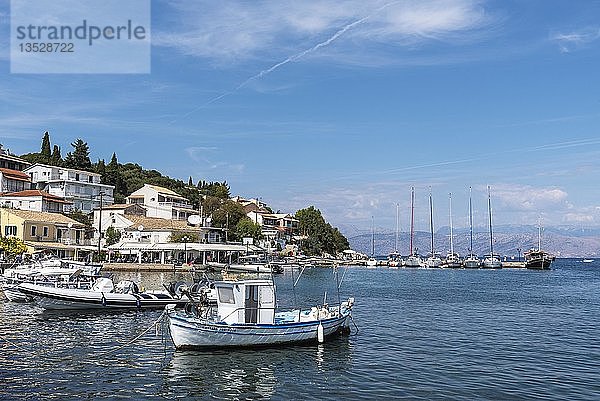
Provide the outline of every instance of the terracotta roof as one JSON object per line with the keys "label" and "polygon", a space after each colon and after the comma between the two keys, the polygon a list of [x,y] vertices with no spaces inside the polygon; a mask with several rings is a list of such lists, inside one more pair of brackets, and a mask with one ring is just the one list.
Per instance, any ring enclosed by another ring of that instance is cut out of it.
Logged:
{"label": "terracotta roof", "polygon": [[110,205],[104,206],[103,207],[104,210],[109,209],[125,209],[134,205],[135,204],[114,204]]}
{"label": "terracotta roof", "polygon": [[165,230],[190,231],[199,231],[198,227],[194,227],[187,224],[186,220],[173,220],[169,219],[153,218],[141,216],[128,215],[125,218],[134,224],[128,228],[136,230],[140,225],[144,227],[144,230]]}
{"label": "terracotta roof", "polygon": [[13,179],[30,182],[30,177],[28,174],[21,171],[4,168],[0,168],[0,172],[4,175]]}
{"label": "terracotta roof", "polygon": [[14,215],[24,219],[24,220],[36,222],[44,222],[53,223],[61,225],[66,225],[72,223],[74,227],[84,227],[84,225],[66,216],[59,213],[40,212],[34,211],[14,209],[3,209],[7,211],[6,212]]}
{"label": "terracotta roof", "polygon": [[2,194],[2,196],[21,197],[25,197],[40,196],[45,199],[55,202],[60,203],[70,204],[73,202],[68,201],[63,198],[49,193],[45,191],[39,190],[25,190],[23,191],[7,193]]}

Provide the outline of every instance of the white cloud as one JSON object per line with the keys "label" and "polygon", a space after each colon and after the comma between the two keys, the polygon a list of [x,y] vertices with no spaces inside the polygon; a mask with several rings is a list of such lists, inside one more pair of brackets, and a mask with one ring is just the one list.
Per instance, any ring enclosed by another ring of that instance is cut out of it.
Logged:
{"label": "white cloud", "polygon": [[[295,54],[325,40],[343,27],[364,19],[360,24],[354,25],[335,42],[337,54],[342,46],[348,54],[371,52],[371,45],[399,46],[414,45],[433,40],[451,40],[461,36],[466,37],[491,22],[491,16],[487,14],[480,0],[438,0],[374,1],[348,0],[341,3],[333,0],[258,2],[248,2],[233,0],[216,2],[178,0],[170,4],[176,12],[179,20],[176,28],[158,28],[152,39],[155,45],[173,48],[185,55],[207,58],[216,63],[227,63],[267,57],[271,59],[285,55]],[[320,56],[325,49],[319,49]]]}
{"label": "white cloud", "polygon": [[589,27],[580,30],[568,33],[559,33],[551,36],[551,40],[557,43],[561,52],[568,53],[578,49],[590,43],[600,39],[600,28],[596,27]]}
{"label": "white cloud", "polygon": [[498,184],[492,186],[492,195],[494,199],[498,199],[504,208],[516,211],[526,211],[539,212],[550,209],[554,210],[568,208],[569,204],[567,201],[568,193],[558,188],[541,188],[525,185]]}

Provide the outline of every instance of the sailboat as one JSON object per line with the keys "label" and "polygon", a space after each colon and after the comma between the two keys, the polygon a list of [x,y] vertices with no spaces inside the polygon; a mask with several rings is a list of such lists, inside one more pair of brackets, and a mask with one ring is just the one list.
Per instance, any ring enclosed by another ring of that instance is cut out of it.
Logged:
{"label": "sailboat", "polygon": [[410,239],[410,254],[407,258],[404,263],[405,267],[422,267],[422,261],[418,254],[418,249],[413,249],[414,233],[414,197],[415,199],[414,187],[411,187],[411,216]]}
{"label": "sailboat", "polygon": [[480,268],[481,262],[477,256],[473,252],[473,224],[472,201],[472,189],[470,186],[469,191],[469,213],[470,235],[470,240],[469,255],[463,262],[464,268]]}
{"label": "sailboat", "polygon": [[484,259],[482,265],[483,268],[488,268],[497,269],[502,267],[502,263],[499,255],[493,252],[493,233],[491,199],[491,190],[489,185],[488,188],[488,207],[489,223],[490,245],[490,254],[484,255]]}
{"label": "sailboat", "polygon": [[449,213],[450,235],[450,250],[447,255],[441,267],[448,268],[462,268],[462,262],[460,258],[459,254],[454,251],[453,234],[452,206],[452,193],[449,193]]}
{"label": "sailboat", "polygon": [[552,262],[554,261],[555,257],[549,254],[541,249],[541,239],[542,227],[541,222],[538,228],[538,249],[533,248],[524,254],[525,260],[525,267],[529,269],[544,270],[549,270]]}
{"label": "sailboat", "polygon": [[366,264],[368,268],[375,268],[377,265],[377,261],[375,258],[375,233],[374,222],[374,218],[372,215],[372,228],[371,249],[371,257],[367,260]]}
{"label": "sailboat", "polygon": [[429,268],[437,268],[441,266],[442,260],[435,251],[434,240],[434,235],[433,212],[433,204],[431,190],[429,196],[430,218],[430,222],[431,242],[431,253],[429,257],[425,261],[425,266]]}
{"label": "sailboat", "polygon": [[399,225],[399,205],[400,204],[396,203],[396,222],[395,241],[395,245],[394,250],[388,257],[388,264],[389,268],[393,269],[397,269],[398,267],[402,265],[402,260],[400,255],[398,251]]}

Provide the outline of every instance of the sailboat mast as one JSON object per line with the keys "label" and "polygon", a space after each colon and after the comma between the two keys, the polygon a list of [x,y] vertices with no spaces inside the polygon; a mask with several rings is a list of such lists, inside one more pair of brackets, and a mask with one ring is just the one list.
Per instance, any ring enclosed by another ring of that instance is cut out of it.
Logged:
{"label": "sailboat mast", "polygon": [[429,198],[430,214],[430,221],[431,241],[431,256],[433,257],[435,256],[434,249],[434,232],[433,211],[433,207],[431,189],[430,190]]}
{"label": "sailboat mast", "polygon": [[399,205],[400,204],[396,203],[396,222],[395,241],[395,245],[394,252],[397,253],[398,251],[398,246],[399,226]]}
{"label": "sailboat mast", "polygon": [[375,249],[375,231],[374,222],[374,218],[372,215],[372,245],[372,249],[371,256],[374,257]]}
{"label": "sailboat mast", "polygon": [[472,189],[470,186],[469,206],[469,213],[470,233],[470,255],[472,258],[473,254],[473,225],[472,204]]}
{"label": "sailboat mast", "polygon": [[541,220],[538,229],[538,251],[541,251],[541,230],[542,232]]}
{"label": "sailboat mast", "polygon": [[490,243],[490,256],[493,257],[493,238],[492,219],[491,198],[491,190],[489,185],[488,188],[488,205],[489,223]]}
{"label": "sailboat mast", "polygon": [[452,193],[449,193],[449,212],[450,232],[450,251],[452,255],[454,255],[453,238],[453,230],[452,211]]}
{"label": "sailboat mast", "polygon": [[410,239],[410,255],[413,255],[413,246],[414,226],[414,187],[412,187],[411,190],[411,218]]}

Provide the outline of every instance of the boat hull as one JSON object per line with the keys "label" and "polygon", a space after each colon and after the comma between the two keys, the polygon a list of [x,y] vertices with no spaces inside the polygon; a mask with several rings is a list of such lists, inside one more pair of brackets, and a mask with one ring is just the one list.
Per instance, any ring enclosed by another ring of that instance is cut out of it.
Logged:
{"label": "boat hull", "polygon": [[552,262],[552,259],[536,259],[534,260],[526,261],[525,266],[527,269],[542,270],[549,270],[551,266]]}
{"label": "boat hull", "polygon": [[221,323],[213,323],[180,315],[177,311],[171,311],[169,315],[169,324],[172,341],[177,349],[211,348],[220,347],[248,347],[317,341],[318,324],[322,324],[324,337],[332,336],[349,330],[350,318],[350,313],[338,317],[317,321],[282,324],[241,324],[229,325]]}
{"label": "boat hull", "polygon": [[128,294],[112,293],[86,290],[55,288],[57,287],[47,287],[28,283],[19,284],[19,291],[29,296],[41,307],[51,310],[80,309],[162,309],[168,304],[184,305],[190,300],[184,299],[176,299],[168,295],[160,293],[150,293]]}

